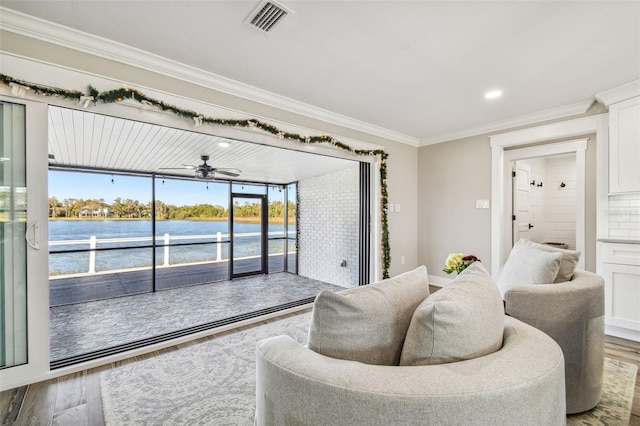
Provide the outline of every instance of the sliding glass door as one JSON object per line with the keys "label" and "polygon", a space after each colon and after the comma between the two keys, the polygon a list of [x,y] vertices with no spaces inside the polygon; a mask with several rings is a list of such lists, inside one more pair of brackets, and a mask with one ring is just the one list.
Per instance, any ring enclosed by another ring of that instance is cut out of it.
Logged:
{"label": "sliding glass door", "polygon": [[46,190],[46,106],[31,102],[11,102],[0,97],[0,390],[9,388],[17,382],[44,374],[48,369],[48,332],[47,323],[48,303],[46,272],[46,220],[42,220]]}
{"label": "sliding glass door", "polygon": [[1,267],[0,281],[0,368],[25,364],[27,360],[27,264],[26,253],[27,247],[25,239],[27,224],[26,205],[26,176],[25,109],[24,105],[0,104],[0,126],[2,126],[2,142],[0,146],[0,263]]}

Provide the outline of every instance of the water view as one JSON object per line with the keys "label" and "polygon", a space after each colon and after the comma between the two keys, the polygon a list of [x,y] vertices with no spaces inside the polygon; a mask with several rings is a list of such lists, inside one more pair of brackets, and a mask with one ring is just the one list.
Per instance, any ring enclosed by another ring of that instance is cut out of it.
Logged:
{"label": "water view", "polygon": [[[50,220],[49,224],[50,258],[49,275],[53,276],[146,267],[150,267],[152,262],[151,236],[152,225],[150,220]],[[156,222],[156,265],[165,266],[190,263],[229,260],[229,226],[227,221],[167,220]],[[254,256],[259,254],[260,246],[260,225],[255,223],[235,223],[236,236],[234,249],[236,257]],[[268,228],[269,234],[269,254],[284,253],[284,241],[276,238],[284,238],[283,224],[270,224]],[[95,238],[95,259],[90,259],[91,238]],[[289,233],[292,238],[295,234],[295,225],[289,225]],[[180,244],[165,248],[165,241],[171,244]],[[104,248],[123,248],[119,250],[99,250]]]}
{"label": "water view", "polygon": [[[49,172],[49,269],[51,277],[150,267],[154,264],[161,267],[207,262],[226,262],[230,254],[229,217],[232,212],[234,219],[234,259],[261,255],[260,218],[268,219],[268,254],[284,254],[284,217],[296,218],[295,189],[290,194],[276,186],[247,186],[246,190],[254,191],[254,198],[235,195],[230,203],[230,191],[243,193],[245,187],[241,184],[231,185],[225,182],[207,182],[162,178],[154,181],[151,177],[101,174],[53,170]],[[153,243],[152,216],[156,217],[155,228],[155,260],[152,247]],[[288,228],[290,237],[295,238],[295,225],[292,220]],[[266,195],[266,209],[256,195]],[[288,249],[296,250],[291,242]]]}

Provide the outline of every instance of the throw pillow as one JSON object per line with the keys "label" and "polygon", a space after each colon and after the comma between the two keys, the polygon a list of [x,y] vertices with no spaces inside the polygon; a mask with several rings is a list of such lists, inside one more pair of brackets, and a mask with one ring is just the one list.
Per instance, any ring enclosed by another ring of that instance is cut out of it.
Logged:
{"label": "throw pillow", "polygon": [[401,356],[400,365],[410,366],[439,364],[475,358],[495,352],[501,348],[504,329],[504,312],[503,303],[499,293],[489,274],[480,262],[475,262],[464,270],[454,281],[432,294],[416,309],[407,332]]}
{"label": "throw pillow", "polygon": [[325,290],[319,293],[314,303],[308,338],[308,347],[315,352],[334,358],[357,361],[368,364],[383,365],[398,365],[403,341],[415,309],[429,294],[428,274],[425,265],[414,270],[380,282],[337,292]]}
{"label": "throw pillow", "polygon": [[524,244],[517,244],[512,249],[508,258],[499,276],[497,285],[503,297],[507,290],[511,287],[519,285],[534,284],[549,284],[554,282],[559,271],[562,254],[558,253],[553,253],[537,249]]}
{"label": "throw pillow", "polygon": [[558,274],[553,283],[557,283],[570,281],[578,263],[580,256],[580,251],[576,251],[559,248],[543,244],[536,243],[523,238],[516,243],[530,246],[530,247],[549,252],[555,253],[559,253],[562,255]]}

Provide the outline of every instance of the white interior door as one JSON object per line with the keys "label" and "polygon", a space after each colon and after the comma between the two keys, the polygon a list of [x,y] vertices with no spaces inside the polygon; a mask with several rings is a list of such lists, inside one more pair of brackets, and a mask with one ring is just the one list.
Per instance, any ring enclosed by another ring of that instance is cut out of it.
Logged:
{"label": "white interior door", "polygon": [[515,165],[515,174],[513,188],[513,239],[512,244],[516,242],[521,238],[530,239],[531,220],[530,203],[530,186],[531,172],[529,166],[516,162]]}

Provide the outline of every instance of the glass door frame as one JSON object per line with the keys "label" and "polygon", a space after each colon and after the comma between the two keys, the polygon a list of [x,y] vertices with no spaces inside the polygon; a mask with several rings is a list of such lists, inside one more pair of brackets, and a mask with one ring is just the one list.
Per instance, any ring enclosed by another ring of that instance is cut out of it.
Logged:
{"label": "glass door frame", "polygon": [[[231,279],[246,276],[264,274],[268,274],[268,198],[266,194],[237,193],[231,192],[230,196],[229,211],[230,248],[229,255],[229,275]],[[235,274],[234,269],[235,256],[234,245],[235,234],[234,223],[234,202],[236,198],[248,198],[260,200],[261,207],[260,230],[261,228],[260,243],[261,249],[260,270]]]}
{"label": "glass door frame", "polygon": [[39,239],[40,250],[27,244],[27,346],[27,364],[0,369],[0,391],[19,386],[46,378],[50,371],[49,360],[49,297],[48,274],[48,204],[47,200],[48,160],[48,107],[47,103],[33,101],[0,95],[0,101],[25,106],[26,179],[27,187],[27,230],[30,234],[30,239],[34,246]]}

